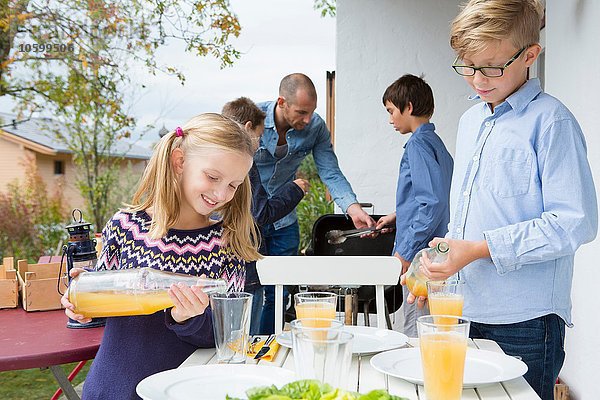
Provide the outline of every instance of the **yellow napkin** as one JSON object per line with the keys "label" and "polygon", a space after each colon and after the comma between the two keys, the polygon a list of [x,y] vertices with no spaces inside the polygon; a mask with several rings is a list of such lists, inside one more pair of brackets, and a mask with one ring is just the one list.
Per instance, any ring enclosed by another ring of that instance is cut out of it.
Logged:
{"label": "yellow napkin", "polygon": [[[269,351],[265,355],[260,358],[260,360],[265,360],[271,362],[273,361],[275,357],[280,346],[274,338],[269,345]],[[257,353],[261,350],[265,343],[267,339],[264,339],[254,345],[248,347],[247,356],[250,358],[254,358]]]}

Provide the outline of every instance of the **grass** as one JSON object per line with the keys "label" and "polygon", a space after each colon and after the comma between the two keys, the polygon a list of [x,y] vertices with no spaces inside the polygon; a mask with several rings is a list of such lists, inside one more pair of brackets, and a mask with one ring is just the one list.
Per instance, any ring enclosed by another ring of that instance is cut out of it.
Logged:
{"label": "grass", "polygon": [[[0,372],[0,399],[7,400],[49,400],[59,387],[52,373],[48,368],[43,370],[39,369],[34,369],[11,371]],[[75,386],[83,382],[91,364],[91,359],[78,374],[75,378],[73,382]],[[67,364],[62,366],[67,376],[78,363]]]}

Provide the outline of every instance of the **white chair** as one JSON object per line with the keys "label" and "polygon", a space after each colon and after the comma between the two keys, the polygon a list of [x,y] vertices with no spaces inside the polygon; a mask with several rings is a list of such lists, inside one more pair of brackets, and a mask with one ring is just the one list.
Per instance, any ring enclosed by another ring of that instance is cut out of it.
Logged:
{"label": "white chair", "polygon": [[275,285],[275,333],[279,334],[282,330],[283,322],[283,285],[333,285],[337,286],[372,285],[376,286],[376,299],[377,321],[379,328],[386,328],[384,300],[384,285],[398,285],[401,271],[401,263],[396,257],[390,256],[267,256],[257,262],[257,270],[261,284],[266,285]]}

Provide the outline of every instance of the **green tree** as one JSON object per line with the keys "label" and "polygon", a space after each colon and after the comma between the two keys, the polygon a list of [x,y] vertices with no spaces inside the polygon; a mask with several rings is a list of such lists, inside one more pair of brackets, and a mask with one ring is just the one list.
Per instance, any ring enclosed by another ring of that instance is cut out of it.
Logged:
{"label": "green tree", "polygon": [[38,173],[34,157],[29,156],[22,162],[25,173],[23,181],[15,181],[10,184],[7,193],[0,193],[0,257],[12,256],[18,259],[27,259],[31,262],[37,262],[38,257],[44,254],[51,255],[57,246],[66,236],[66,231],[62,225],[66,214],[62,202],[63,201],[60,190],[49,194],[43,180]]}

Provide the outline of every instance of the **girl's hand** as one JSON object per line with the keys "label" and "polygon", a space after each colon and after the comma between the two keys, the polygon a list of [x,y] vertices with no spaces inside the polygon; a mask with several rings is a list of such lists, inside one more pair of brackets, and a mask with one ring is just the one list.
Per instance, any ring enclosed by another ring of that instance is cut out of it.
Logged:
{"label": "girl's hand", "polygon": [[[83,315],[75,313],[75,306],[69,302],[68,295],[68,291],[66,291],[61,298],[61,303],[65,308],[65,314],[70,318],[78,322],[83,324],[91,322],[92,319],[88,317],[84,317]],[[85,270],[81,268],[73,268],[70,272],[70,277],[74,278],[80,274],[81,272],[85,272]]]}
{"label": "girl's hand", "polygon": [[481,241],[474,241],[458,240],[442,238],[434,238],[429,244],[430,247],[435,247],[438,243],[443,241],[448,243],[450,249],[448,253],[448,258],[443,263],[435,263],[429,260],[426,253],[421,257],[421,265],[420,269],[429,279],[436,280],[444,280],[455,274],[470,263],[478,259],[483,258],[490,257],[489,249],[485,240]]}
{"label": "girl's hand", "polygon": [[174,283],[167,292],[174,302],[174,306],[171,310],[171,315],[174,321],[181,323],[192,317],[203,314],[209,304],[209,299],[207,294],[203,292],[202,288],[196,285],[189,287],[182,283],[175,285]]}

